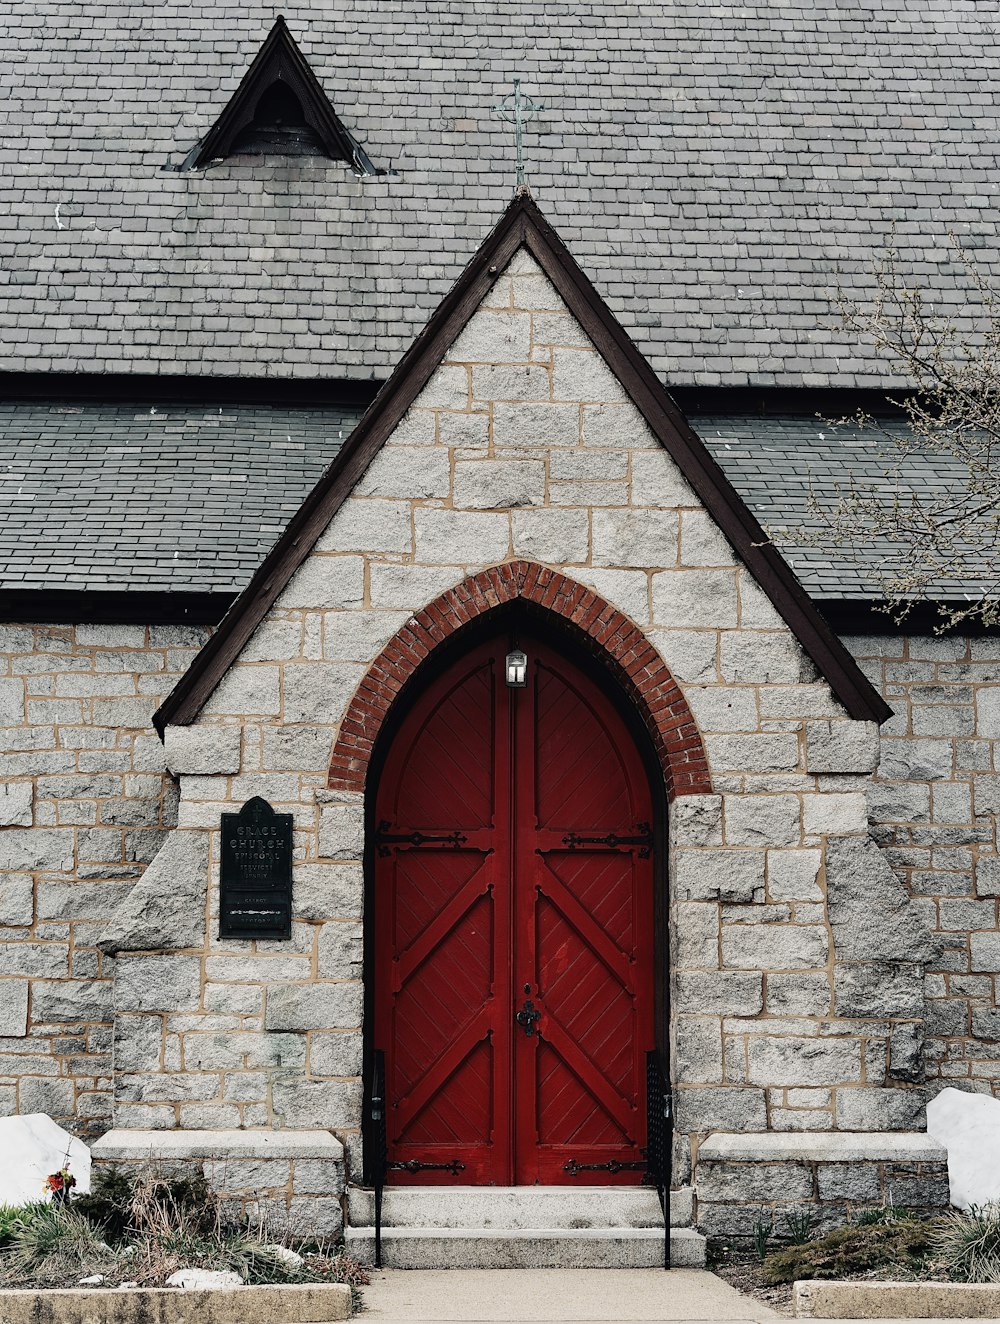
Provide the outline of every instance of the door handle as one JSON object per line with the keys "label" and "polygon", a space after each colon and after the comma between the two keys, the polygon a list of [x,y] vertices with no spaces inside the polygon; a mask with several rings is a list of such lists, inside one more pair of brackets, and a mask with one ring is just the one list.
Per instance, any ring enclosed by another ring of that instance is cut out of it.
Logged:
{"label": "door handle", "polygon": [[526,1036],[532,1038],[535,1034],[535,1023],[540,1019],[542,1014],[540,1010],[536,1009],[530,997],[515,1015],[516,1022],[524,1028]]}

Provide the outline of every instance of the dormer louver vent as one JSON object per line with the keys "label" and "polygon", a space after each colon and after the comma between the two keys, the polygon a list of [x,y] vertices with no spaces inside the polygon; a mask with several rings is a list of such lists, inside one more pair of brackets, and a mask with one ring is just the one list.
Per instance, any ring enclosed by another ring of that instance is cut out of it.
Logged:
{"label": "dormer louver vent", "polygon": [[227,158],[245,159],[255,156],[324,156],[345,162],[360,174],[380,174],[342,122],[287,27],[284,18],[279,16],[244,78],[208,134],[190,153],[182,168],[188,170],[203,167]]}

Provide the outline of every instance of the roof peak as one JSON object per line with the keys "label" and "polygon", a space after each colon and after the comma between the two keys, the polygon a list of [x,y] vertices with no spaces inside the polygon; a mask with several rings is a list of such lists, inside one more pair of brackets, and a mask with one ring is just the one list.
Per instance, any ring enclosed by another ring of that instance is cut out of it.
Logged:
{"label": "roof peak", "polygon": [[561,298],[732,547],[853,719],[883,721],[892,713],[836,635],[830,629],[788,565],[691,427],[658,378],[542,213],[527,189],[519,187],[504,213],[402,359],[325,474],[300,507],[248,585],[152,720],[161,733],[166,725],[191,723],[397,426],[518,251],[525,247],[552,283]]}

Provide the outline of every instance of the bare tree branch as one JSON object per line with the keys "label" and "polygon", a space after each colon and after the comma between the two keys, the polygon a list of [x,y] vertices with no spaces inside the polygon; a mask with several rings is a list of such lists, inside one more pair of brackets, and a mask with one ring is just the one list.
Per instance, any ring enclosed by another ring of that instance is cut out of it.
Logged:
{"label": "bare tree branch", "polygon": [[[839,295],[835,305],[846,329],[869,342],[912,384],[913,393],[888,402],[899,410],[896,426],[862,411],[852,419],[824,420],[834,428],[859,427],[874,434],[885,466],[879,480],[847,473],[844,481],[819,490],[812,474],[807,508],[815,523],[767,530],[771,537],[805,546],[853,547],[858,558],[870,558],[869,576],[883,596],[885,609],[900,623],[919,601],[939,607],[939,631],[967,622],[990,626],[1000,621],[1000,405],[1000,301],[987,276],[953,235],[949,236],[968,289],[967,309],[972,331],[960,332],[956,324],[931,312],[920,289],[909,288],[900,277],[898,256],[893,245],[875,272],[876,288],[872,301],[864,306]],[[926,457],[935,482],[915,482],[915,457]]]}

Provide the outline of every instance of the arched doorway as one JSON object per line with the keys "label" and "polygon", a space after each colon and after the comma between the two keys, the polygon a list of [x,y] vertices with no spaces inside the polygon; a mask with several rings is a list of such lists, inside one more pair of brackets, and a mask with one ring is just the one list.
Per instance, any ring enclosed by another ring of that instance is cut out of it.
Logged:
{"label": "arched doorway", "polygon": [[[640,749],[642,739],[609,675],[585,657],[573,657],[565,639],[521,617],[483,627],[415,685],[387,739],[376,785],[370,788],[370,1045],[385,1051],[389,1159],[391,1180],[421,1184],[580,1184],[640,1182],[644,1170],[646,1053],[656,1046],[656,985],[654,961],[654,872],[662,846],[662,807]],[[508,686],[504,659],[514,645],[529,657],[524,688]]]}

